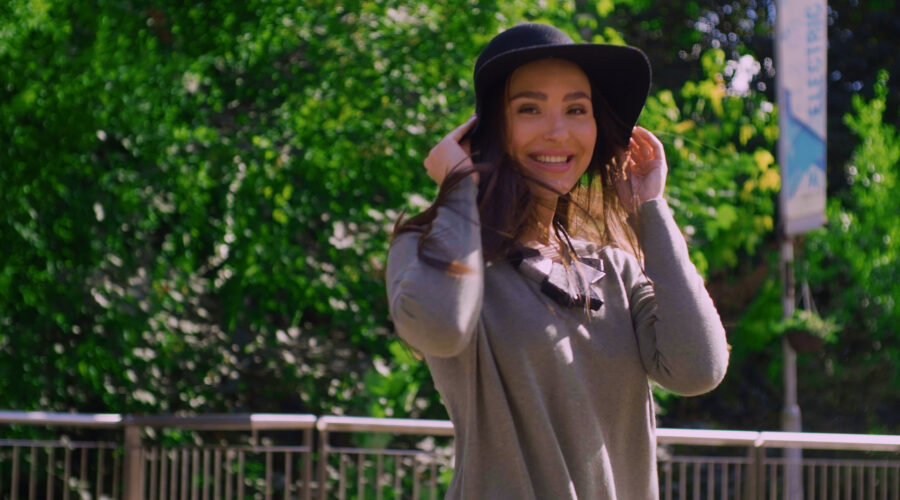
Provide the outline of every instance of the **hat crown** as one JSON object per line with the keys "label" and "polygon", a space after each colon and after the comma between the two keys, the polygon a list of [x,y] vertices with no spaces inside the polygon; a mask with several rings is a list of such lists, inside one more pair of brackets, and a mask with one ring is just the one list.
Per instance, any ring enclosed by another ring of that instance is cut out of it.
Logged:
{"label": "hat crown", "polygon": [[509,52],[528,48],[552,45],[570,45],[575,43],[564,31],[549,25],[533,23],[526,23],[506,30],[494,37],[483,50],[476,61],[474,73],[476,77],[483,66],[496,56]]}

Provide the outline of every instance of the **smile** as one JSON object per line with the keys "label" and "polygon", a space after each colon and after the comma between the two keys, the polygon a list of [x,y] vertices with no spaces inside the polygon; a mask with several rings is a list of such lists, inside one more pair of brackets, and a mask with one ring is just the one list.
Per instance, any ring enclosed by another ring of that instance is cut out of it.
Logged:
{"label": "smile", "polygon": [[539,155],[535,155],[534,159],[542,163],[564,163],[568,162],[569,158],[568,156],[555,156]]}
{"label": "smile", "polygon": [[558,172],[564,171],[568,169],[574,156],[575,155],[557,155],[537,154],[527,155],[535,163],[539,166],[547,170]]}

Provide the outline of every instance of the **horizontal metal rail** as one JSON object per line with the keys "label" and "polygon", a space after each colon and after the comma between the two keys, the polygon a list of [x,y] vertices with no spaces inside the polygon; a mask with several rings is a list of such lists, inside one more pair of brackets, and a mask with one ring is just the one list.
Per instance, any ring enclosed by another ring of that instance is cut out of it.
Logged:
{"label": "horizontal metal rail", "polygon": [[425,434],[443,436],[454,436],[454,429],[452,423],[447,420],[407,419],[391,418],[352,417],[340,416],[323,416],[318,419],[316,426],[319,431],[328,432],[369,432],[399,434]]}
{"label": "horizontal metal rail", "polygon": [[[658,428],[656,434],[658,444],[669,444],[711,446],[731,446],[765,448],[794,448],[900,452],[900,435],[882,435],[761,431],[741,431]],[[316,428],[323,432],[365,432],[399,434],[424,434],[440,436],[453,436],[453,427],[451,421],[386,418],[332,416],[321,416],[316,423]]]}
{"label": "horizontal metal rail", "polygon": [[0,424],[18,424],[75,427],[110,428],[118,428],[122,426],[122,416],[118,414],[86,414],[64,413],[45,412],[33,411],[29,412],[23,411],[0,411]]}
{"label": "horizontal metal rail", "polygon": [[[264,430],[298,430],[314,428],[324,432],[364,432],[445,436],[453,436],[453,426],[450,421],[441,420],[331,416],[318,416],[307,414],[218,414],[194,416],[124,416],[117,414],[89,414],[11,411],[0,411],[0,424],[15,424],[116,429],[129,425],[144,427],[202,430],[232,430],[241,431]],[[727,446],[900,452],[900,436],[894,435],[760,431],[741,431],[659,428],[656,434],[658,443],[710,446]]]}
{"label": "horizontal metal rail", "polygon": [[215,414],[192,416],[161,415],[155,416],[124,416],[117,414],[87,414],[13,411],[0,411],[0,424],[18,424],[75,427],[86,427],[115,429],[130,425],[141,427],[170,428],[197,430],[232,430],[241,431],[264,430],[298,430],[315,428],[317,416],[306,414]]}

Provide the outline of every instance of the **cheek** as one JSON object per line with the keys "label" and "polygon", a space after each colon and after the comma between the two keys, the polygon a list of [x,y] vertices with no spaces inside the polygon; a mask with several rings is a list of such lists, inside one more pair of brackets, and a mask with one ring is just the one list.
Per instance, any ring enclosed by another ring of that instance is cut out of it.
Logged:
{"label": "cheek", "polygon": [[533,132],[527,124],[513,120],[511,120],[507,122],[508,124],[507,138],[506,142],[508,152],[511,156],[515,156],[521,153],[525,146],[530,142],[533,135]]}
{"label": "cheek", "polygon": [[588,151],[593,152],[594,146],[596,142],[597,135],[597,131],[596,124],[592,121],[580,129],[578,133],[580,140],[585,146]]}

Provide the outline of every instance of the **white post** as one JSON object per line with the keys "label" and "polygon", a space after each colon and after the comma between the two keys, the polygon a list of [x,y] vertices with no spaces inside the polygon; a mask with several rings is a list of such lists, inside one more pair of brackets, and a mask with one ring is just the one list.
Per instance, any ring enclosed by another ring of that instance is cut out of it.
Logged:
{"label": "white post", "polygon": [[124,446],[125,450],[124,465],[124,494],[123,498],[127,500],[142,500],[144,483],[143,479],[144,468],[141,438],[141,427],[132,423],[126,423],[125,428],[125,441]]}
{"label": "white post", "polygon": [[[783,364],[784,398],[782,413],[782,430],[790,432],[798,432],[802,431],[801,413],[797,398],[797,377],[796,354],[785,336],[782,340]],[[781,253],[783,293],[782,294],[783,318],[787,319],[793,316],[795,307],[795,289],[793,243],[793,238],[787,234],[782,241]],[[802,473],[801,468],[802,450],[798,448],[786,448],[784,452],[786,460],[784,480],[785,499],[790,500],[803,499]]]}

